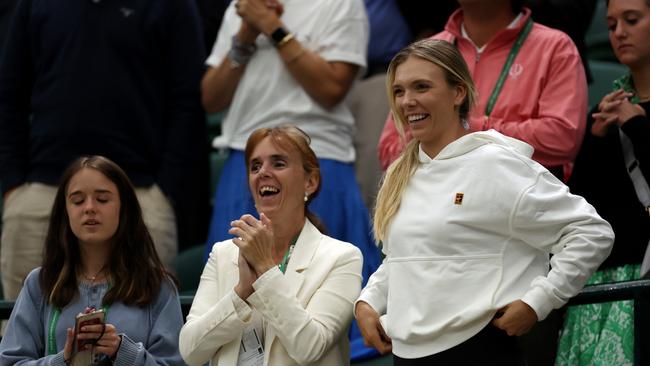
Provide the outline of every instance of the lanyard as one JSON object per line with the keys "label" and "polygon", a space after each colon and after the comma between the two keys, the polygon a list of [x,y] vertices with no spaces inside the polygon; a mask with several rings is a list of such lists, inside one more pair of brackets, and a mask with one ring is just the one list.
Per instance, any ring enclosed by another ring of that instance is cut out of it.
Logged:
{"label": "lanyard", "polygon": [[504,84],[506,77],[513,62],[531,29],[532,29],[533,23],[532,19],[529,17],[524,27],[520,32],[510,51],[496,84],[488,101],[485,112],[485,116],[488,117],[492,111]]}
{"label": "lanyard", "polygon": [[56,326],[58,322],[61,312],[59,308],[54,308],[52,318],[51,320],[48,335],[48,355],[52,355],[57,353],[55,334]]}
{"label": "lanyard", "polygon": [[[48,355],[53,355],[57,353],[57,348],[55,334],[56,328],[61,312],[60,308],[54,308],[49,328],[48,335]],[[109,306],[105,306],[101,308],[103,309],[105,315],[105,319],[107,318]]]}
{"label": "lanyard", "polygon": [[282,273],[285,273],[287,266],[293,250],[297,241],[299,235],[298,235],[293,238],[293,239],[284,255],[283,259],[282,260],[278,266]]}

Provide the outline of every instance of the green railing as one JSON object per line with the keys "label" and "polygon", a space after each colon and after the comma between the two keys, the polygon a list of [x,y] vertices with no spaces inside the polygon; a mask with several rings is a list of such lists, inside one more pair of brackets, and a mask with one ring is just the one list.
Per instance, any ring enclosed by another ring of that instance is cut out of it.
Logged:
{"label": "green railing", "polygon": [[[636,280],[631,281],[616,283],[589,286],[585,287],[581,293],[569,301],[568,306],[624,300],[635,300],[635,365],[650,365],[650,280]],[[0,301],[0,319],[8,319],[11,313],[14,303],[13,301]],[[181,305],[184,316],[189,312],[193,299],[193,295],[181,295],[180,298]]]}

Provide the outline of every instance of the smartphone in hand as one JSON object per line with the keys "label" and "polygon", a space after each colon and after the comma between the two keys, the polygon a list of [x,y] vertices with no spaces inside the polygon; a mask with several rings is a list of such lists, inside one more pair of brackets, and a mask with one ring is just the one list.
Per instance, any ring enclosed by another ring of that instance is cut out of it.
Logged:
{"label": "smartphone in hand", "polygon": [[72,352],[74,356],[75,355],[80,352],[84,350],[86,345],[95,343],[95,339],[78,339],[78,335],[83,331],[80,329],[88,325],[99,324],[103,324],[106,316],[106,314],[102,308],[98,310],[93,310],[89,312],[77,315],[75,319],[74,334],[74,344]]}

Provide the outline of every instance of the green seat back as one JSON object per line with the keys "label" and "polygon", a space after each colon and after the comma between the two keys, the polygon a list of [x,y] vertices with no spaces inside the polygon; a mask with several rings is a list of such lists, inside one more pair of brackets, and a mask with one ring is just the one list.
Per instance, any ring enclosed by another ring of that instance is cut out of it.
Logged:
{"label": "green seat back", "polygon": [[597,4],[591,24],[585,36],[585,40],[587,47],[587,54],[589,59],[614,62],[618,62],[610,45],[608,28],[606,22],[607,6],[605,0],[597,0]]}
{"label": "green seat back", "polygon": [[604,96],[612,91],[612,82],[616,79],[628,72],[627,67],[618,63],[604,61],[590,60],[589,65],[593,76],[593,80],[588,89],[589,109],[598,104],[603,97]]}
{"label": "green seat back", "polygon": [[202,244],[185,249],[179,253],[175,261],[175,268],[180,287],[179,290],[180,293],[190,295],[194,293],[198,287],[200,277],[204,267],[204,256],[205,246]]}

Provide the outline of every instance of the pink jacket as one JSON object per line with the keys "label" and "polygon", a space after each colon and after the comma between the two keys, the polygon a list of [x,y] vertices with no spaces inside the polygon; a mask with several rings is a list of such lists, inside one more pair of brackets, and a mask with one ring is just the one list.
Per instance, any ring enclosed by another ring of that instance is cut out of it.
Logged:
{"label": "pink jacket", "polygon": [[[568,36],[561,32],[535,23],[513,63],[490,117],[486,119],[485,114],[486,106],[512,45],[531,14],[530,10],[524,8],[524,14],[515,28],[502,30],[489,41],[479,58],[475,45],[461,36],[462,11],[458,10],[451,15],[444,31],[432,37],[456,43],[466,62],[475,82],[478,93],[478,104],[472,111],[469,122],[472,131],[494,129],[504,134],[525,141],[535,148],[533,158],[547,168],[563,166],[566,178],[570,172],[572,163],[579,149],[585,129],[587,109],[587,85],[583,67],[577,49]],[[379,142],[379,157],[384,170],[398,157],[404,147],[394,126],[393,117],[389,114]]]}

